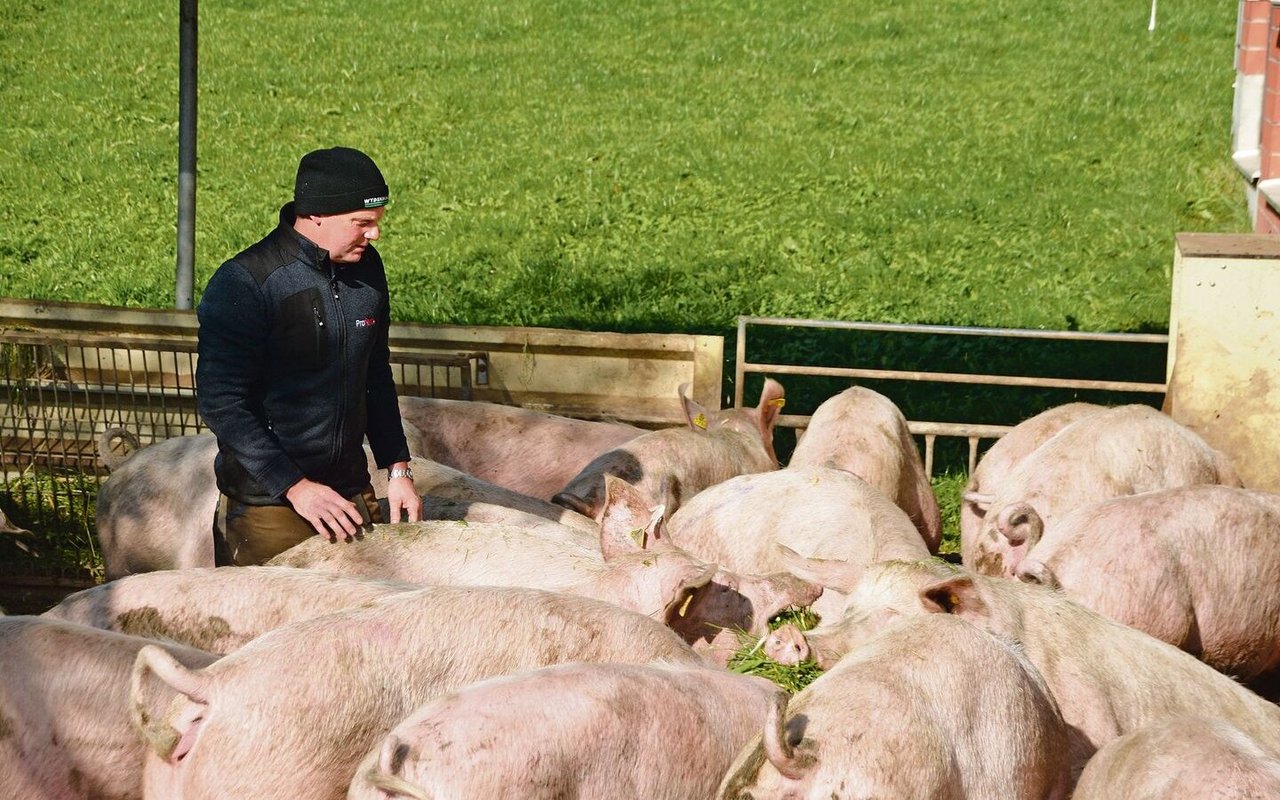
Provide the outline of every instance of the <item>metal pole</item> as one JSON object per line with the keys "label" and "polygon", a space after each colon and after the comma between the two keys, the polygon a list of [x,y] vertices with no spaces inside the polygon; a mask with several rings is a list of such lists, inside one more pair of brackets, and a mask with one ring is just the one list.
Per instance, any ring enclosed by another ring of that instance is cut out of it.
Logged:
{"label": "metal pole", "polygon": [[175,309],[192,309],[194,291],[195,214],[196,192],[197,48],[198,13],[196,0],[180,0],[180,34],[178,156],[177,262],[175,292]]}

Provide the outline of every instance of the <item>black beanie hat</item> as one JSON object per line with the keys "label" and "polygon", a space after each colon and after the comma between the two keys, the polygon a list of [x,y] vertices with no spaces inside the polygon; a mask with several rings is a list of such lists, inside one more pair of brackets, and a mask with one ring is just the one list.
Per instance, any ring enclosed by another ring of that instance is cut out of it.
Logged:
{"label": "black beanie hat", "polygon": [[301,216],[337,214],[387,205],[389,190],[381,173],[371,158],[359,150],[343,147],[336,147],[306,153],[299,162],[294,194],[295,213]]}

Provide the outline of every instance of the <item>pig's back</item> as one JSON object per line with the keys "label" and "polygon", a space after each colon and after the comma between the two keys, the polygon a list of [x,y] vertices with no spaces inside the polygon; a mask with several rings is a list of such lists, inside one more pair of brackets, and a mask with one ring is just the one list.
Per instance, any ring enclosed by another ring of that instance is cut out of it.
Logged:
{"label": "pig's back", "polygon": [[1239,480],[1224,457],[1188,429],[1156,410],[1144,405],[1128,405],[1089,415],[1064,428],[1020,463],[992,507],[1014,502],[1028,502],[1039,512],[1049,530],[1050,521],[1082,505],[1121,496],[1197,484],[1239,485]]}
{"label": "pig's back", "polygon": [[928,558],[928,551],[919,533],[906,514],[887,497],[850,473],[825,467],[789,468],[782,470],[741,476],[707,489],[677,511],[668,525],[674,542],[705,560],[718,562],[736,571],[762,573],[786,570],[774,544],[781,543],[807,557],[866,563],[895,559]]}
{"label": "pig's back", "polygon": [[[0,797],[127,797],[140,795],[144,747],[130,723],[128,697],[129,678],[136,654],[143,646],[157,643],[138,637],[90,628],[70,622],[26,616],[0,617],[0,715],[6,735],[0,736]],[[196,668],[213,663],[218,656],[167,642],[161,646],[186,666]]]}
{"label": "pig's back", "polygon": [[604,563],[598,544],[593,544],[584,532],[564,527],[556,537],[549,532],[552,522],[535,530],[499,523],[465,523],[446,520],[376,525],[359,541],[334,545],[315,536],[274,557],[269,564],[346,575],[386,578],[421,585],[477,585],[516,586],[559,591],[584,581],[601,570]]}
{"label": "pig's back", "polygon": [[1154,724],[1120,738],[1098,752],[1084,768],[1072,800],[1128,800],[1133,797],[1148,800],[1182,800],[1186,798],[1280,798],[1280,759],[1263,751],[1257,743],[1224,720],[1207,717],[1178,717]]}
{"label": "pig's back", "polygon": [[[534,788],[522,796],[541,800],[556,797],[709,797],[736,753],[762,724],[775,687],[763,680],[712,669],[665,665],[566,664],[479,682],[421,707],[395,728],[385,741],[409,746],[418,759],[392,775],[424,788],[428,796],[500,797],[515,781]],[[377,748],[358,768],[349,798],[378,798],[369,781],[369,770],[376,770]],[[518,730],[537,730],[539,735],[531,740],[511,735]]]}
{"label": "pig's back", "polygon": [[210,652],[226,654],[271,629],[418,587],[413,584],[333,574],[279,566],[251,566],[167,570],[127,576],[71,595],[41,616],[144,637],[173,641]]}
{"label": "pig's back", "polygon": [[1042,563],[1065,594],[1102,615],[1141,630],[1192,653],[1218,669],[1248,680],[1280,663],[1280,517],[1280,495],[1218,485],[1196,485],[1117,498],[1072,512],[1028,555],[1028,569]]}
{"label": "pig's back", "polygon": [[643,429],[620,423],[581,420],[510,406],[474,401],[405,397],[399,399],[402,415],[416,430],[416,441],[410,443],[413,453],[434,460],[501,487],[546,500],[596,456],[644,433]]}

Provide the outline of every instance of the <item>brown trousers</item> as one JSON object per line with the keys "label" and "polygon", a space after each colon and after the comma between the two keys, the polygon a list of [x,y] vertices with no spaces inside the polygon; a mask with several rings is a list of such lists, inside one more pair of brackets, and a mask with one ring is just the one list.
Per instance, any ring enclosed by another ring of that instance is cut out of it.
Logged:
{"label": "brown trousers", "polygon": [[[287,505],[257,506],[244,504],[220,494],[213,530],[215,558],[216,566],[241,566],[262,564],[287,549],[318,534],[308,521]],[[356,506],[364,521],[364,526],[384,522],[374,490],[369,485],[360,493],[349,498]]]}

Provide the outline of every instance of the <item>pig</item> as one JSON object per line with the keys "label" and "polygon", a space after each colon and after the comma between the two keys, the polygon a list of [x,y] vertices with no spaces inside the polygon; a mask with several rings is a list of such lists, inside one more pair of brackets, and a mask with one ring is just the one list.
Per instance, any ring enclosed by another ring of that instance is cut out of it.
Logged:
{"label": "pig", "polygon": [[984,453],[970,476],[962,493],[959,522],[960,526],[962,563],[972,569],[976,559],[974,550],[982,523],[994,492],[1004,484],[1020,462],[1064,427],[1087,416],[1103,411],[1106,407],[1091,403],[1075,402],[1053,407],[1019,423],[1001,437]]}
{"label": "pig", "polygon": [[1062,590],[1068,597],[1105,616],[1138,629],[1189,652],[1219,670],[1248,681],[1280,669],[1280,494],[1216,485],[1199,485],[1121,497],[1081,508],[1064,516],[1029,552],[1016,569],[1016,578]]}
{"label": "pig", "polygon": [[144,637],[173,641],[216,654],[228,654],[264,632],[286,624],[419,587],[409,583],[327,574],[284,567],[254,566],[168,570],[128,576],[75,593],[41,615],[47,619],[57,619]]}
{"label": "pig", "polygon": [[[96,528],[102,548],[105,580],[158,570],[214,567],[212,525],[219,497],[214,472],[217,439],[211,434],[174,437],[136,451],[112,446],[117,441],[132,442],[135,450],[137,439],[122,429],[110,429],[99,438],[99,454],[104,463],[113,464],[113,473],[99,489],[96,508]],[[537,526],[545,520],[590,530],[593,523],[570,510],[505,490],[421,458],[410,459],[417,491],[432,494],[424,500],[424,518],[473,520]],[[386,511],[386,475],[376,465],[370,450],[366,447],[372,484]]]}
{"label": "pig", "polygon": [[0,511],[0,533],[21,537],[30,537],[34,535],[29,529],[23,528],[13,523],[3,511]]}
{"label": "pig", "polygon": [[728,771],[716,796],[721,800],[865,798],[910,798],[922,800],[1027,800],[1066,799],[1072,778],[1065,757],[1069,732],[1040,674],[1016,646],[955,618],[936,616],[896,621],[871,638],[790,700],[779,694],[761,734],[745,747]]}
{"label": "pig", "polygon": [[645,429],[623,423],[575,419],[528,409],[484,402],[425,398],[404,396],[398,399],[411,453],[465,472],[487,482],[532,497],[548,500],[597,456],[646,433]]}
{"label": "pig", "polygon": [[276,556],[270,564],[352,575],[386,576],[421,584],[519,586],[569,592],[616,603],[637,612],[663,620],[722,664],[737,647],[736,629],[763,636],[770,617],[791,605],[808,605],[821,594],[821,588],[787,575],[765,576],[729,574],[667,543],[663,530],[666,521],[661,508],[652,511],[642,493],[609,475],[604,506],[594,539],[568,527],[553,537],[548,527],[532,530],[508,525],[437,522],[376,526],[362,540],[338,548],[317,537]]}
{"label": "pig", "polygon": [[1039,586],[979,574],[938,560],[882,563],[867,568],[851,591],[843,618],[802,634],[789,624],[778,628],[763,645],[765,654],[785,664],[810,659],[827,668],[896,617],[936,614],[952,614],[988,631],[1017,641],[1044,677],[1073,735],[1073,761],[1077,772],[1097,749],[1150,723],[1175,716],[1202,714],[1225,718],[1272,752],[1280,752],[1280,708],[1186,653],[1147,634],[1108,619],[1056,592]]}
{"label": "pig", "polygon": [[186,669],[156,646],[140,649],[131,678],[133,722],[147,745],[143,795],[146,800],[194,800],[235,797],[262,800],[339,800],[346,792],[359,761],[395,725],[428,701],[481,679],[572,661],[703,665],[702,659],[667,626],[612,604],[573,595],[529,589],[490,587],[427,587],[274,629],[204,669]]}
{"label": "pig", "polygon": [[27,616],[0,617],[0,797],[29,800],[128,800],[141,794],[144,747],[133,728],[128,712],[129,675],[138,651],[150,643],[187,668],[201,668],[214,662],[218,656],[175,644],[160,644],[137,637],[94,629],[63,621]]}
{"label": "pig", "polygon": [[788,463],[789,468],[819,466],[842,469],[851,472],[885,494],[904,510],[923,538],[931,554],[937,552],[941,541],[942,524],[936,498],[904,415],[888,397],[863,387],[853,386],[824,401],[814,412]]}
{"label": "pig", "polygon": [[[456,797],[503,797],[518,785],[521,800],[645,798],[649,800],[702,800],[712,795],[736,754],[762,726],[777,688],[767,680],[712,669],[669,665],[565,664],[483,681],[431,701],[400,722],[357,768],[347,800],[393,800]],[[535,736],[517,735],[517,731],[537,731]]]}
{"label": "pig", "polygon": [[[784,558],[776,545],[781,544],[809,559],[841,562],[841,566],[854,572],[869,564],[884,560],[928,558],[928,547],[905,512],[884,494],[848,471],[823,467],[790,468],[736,477],[703,491],[672,515],[669,528],[673,542],[702,558],[739,572],[760,573],[789,571],[823,584],[821,572],[801,574],[801,566]],[[824,618],[834,618],[842,611],[845,596],[828,584],[812,609]]]}
{"label": "pig", "polygon": [[552,501],[591,517],[597,516],[604,499],[604,477],[607,473],[622,478],[650,496],[662,498],[670,513],[703,489],[738,475],[775,470],[779,466],[773,444],[773,429],[785,399],[783,387],[775,380],[766,379],[757,408],[709,411],[685,395],[687,383],[679,388],[689,426],[652,431],[602,454],[588,464],[553,497]]}
{"label": "pig", "polygon": [[1205,717],[1175,717],[1142,728],[1115,740],[1099,751],[1087,764],[1072,796],[1073,800],[1183,800],[1187,798],[1240,798],[1280,798],[1280,761],[1274,753],[1265,752],[1251,739],[1224,720]]}
{"label": "pig", "polygon": [[[212,527],[219,496],[214,475],[214,461],[217,451],[216,437],[211,433],[170,438],[130,453],[123,459],[108,455],[105,462],[117,465],[98,491],[95,512],[96,531],[101,545],[105,579],[110,581],[126,575],[164,569],[214,566]],[[99,454],[112,453],[110,442],[122,436],[121,429],[109,429],[99,440]]]}
{"label": "pig", "polygon": [[767,634],[772,620],[785,610],[811,608],[825,591],[820,583],[784,571],[761,574],[737,573],[719,568],[707,585],[696,590],[686,612],[668,621],[669,625],[709,663],[718,666],[725,666],[742,647],[743,633],[757,639]]}
{"label": "pig", "polygon": [[1091,414],[1068,425],[1023,459],[1007,480],[992,493],[976,540],[961,547],[972,556],[964,565],[984,574],[1012,576],[1025,554],[1065,514],[1076,508],[1120,496],[1197,484],[1242,485],[1229,459],[1190,430],[1155,409],[1142,405],[1126,405]]}
{"label": "pig", "polygon": [[319,537],[300,543],[270,560],[269,565],[369,577],[381,576],[423,585],[475,585],[518,586],[566,592],[613,602],[635,612],[667,620],[686,610],[695,589],[708,584],[718,568],[691,557],[659,557],[647,546],[654,538],[658,521],[646,521],[637,542],[628,531],[602,525],[599,545],[584,542],[573,530],[558,538],[507,525],[488,523],[424,522],[374,526],[361,540],[337,548]]}
{"label": "pig", "polygon": [[[821,586],[784,571],[757,573],[731,571],[718,566],[710,582],[696,589],[686,610],[675,617],[668,617],[668,624],[712,664],[724,667],[741,646],[740,633],[761,636],[768,632],[770,620],[786,609],[810,607],[824,593]],[[601,531],[613,531],[607,538],[615,540],[625,534],[632,538],[643,530],[653,530],[645,544],[655,555],[680,560],[695,557],[674,545],[666,532],[665,507],[650,508],[651,501],[634,487],[613,476],[605,476],[606,501],[598,521]]]}

